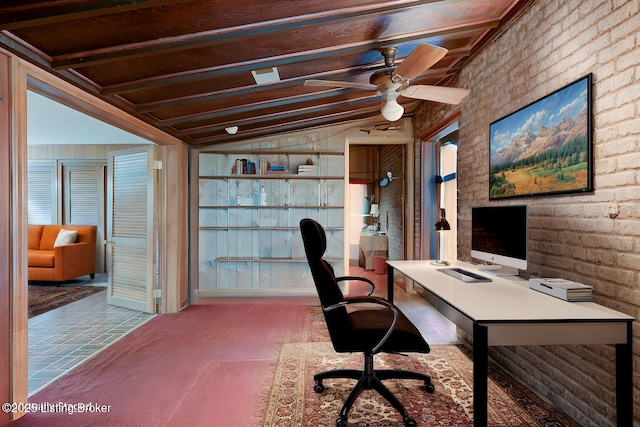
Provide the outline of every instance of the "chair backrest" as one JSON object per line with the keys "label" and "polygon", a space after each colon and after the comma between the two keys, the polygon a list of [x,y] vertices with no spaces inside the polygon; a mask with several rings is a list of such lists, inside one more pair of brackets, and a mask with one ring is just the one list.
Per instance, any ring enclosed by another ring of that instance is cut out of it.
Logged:
{"label": "chair backrest", "polygon": [[[305,218],[300,221],[300,228],[307,258],[322,307],[325,308],[343,301],[344,297],[339,287],[335,277],[334,269],[323,257],[327,245],[325,230],[319,223],[312,219]],[[328,328],[333,341],[334,334],[339,333],[344,330],[346,319],[346,309],[342,307],[331,311],[324,313]]]}

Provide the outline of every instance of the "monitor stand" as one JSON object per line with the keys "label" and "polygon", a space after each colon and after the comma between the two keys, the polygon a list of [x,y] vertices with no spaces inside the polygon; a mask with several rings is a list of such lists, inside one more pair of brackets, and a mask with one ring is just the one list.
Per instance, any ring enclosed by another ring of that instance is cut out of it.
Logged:
{"label": "monitor stand", "polygon": [[497,264],[491,264],[489,265],[484,265],[479,268],[480,271],[490,275],[497,276],[519,276],[519,269],[512,267],[505,266]]}

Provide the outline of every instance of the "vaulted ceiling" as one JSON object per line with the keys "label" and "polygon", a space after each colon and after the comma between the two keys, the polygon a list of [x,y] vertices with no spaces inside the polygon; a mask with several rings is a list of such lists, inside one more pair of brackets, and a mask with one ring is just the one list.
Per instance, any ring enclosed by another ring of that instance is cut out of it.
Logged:
{"label": "vaulted ceiling", "polygon": [[[75,0],[5,0],[0,3],[0,45],[96,95],[193,146],[202,146],[327,125],[352,122],[387,123],[380,113],[382,95],[375,90],[364,90],[374,72],[395,70],[419,44],[426,43],[447,49],[447,54],[410,81],[411,85],[452,86],[462,65],[495,35],[501,26],[521,13],[532,0],[257,0],[123,0],[101,1]],[[425,101],[401,95],[397,100],[404,108],[404,116],[411,115]],[[354,87],[310,86],[303,83],[311,79],[355,83]],[[397,47],[394,65],[385,64],[382,52],[389,47]],[[224,128],[238,126],[237,134],[229,134]],[[274,76],[277,80],[260,81]]]}

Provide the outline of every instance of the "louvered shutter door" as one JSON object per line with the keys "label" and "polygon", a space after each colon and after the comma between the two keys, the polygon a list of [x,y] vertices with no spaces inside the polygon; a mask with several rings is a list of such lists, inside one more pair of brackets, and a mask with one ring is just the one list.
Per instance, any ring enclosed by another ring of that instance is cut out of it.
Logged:
{"label": "louvered shutter door", "polygon": [[81,167],[65,166],[64,170],[65,180],[65,200],[64,223],[72,225],[98,225],[99,221],[101,185],[99,171],[97,168],[86,169]]}
{"label": "louvered shutter door", "polygon": [[53,224],[57,223],[56,206],[56,173],[55,162],[47,164],[29,165],[28,170],[28,224]]}
{"label": "louvered shutter door", "polygon": [[154,312],[153,287],[153,183],[152,179],[153,147],[143,151],[139,149],[125,150],[110,153],[109,162],[109,176],[110,180],[108,233],[109,241],[108,259],[110,264],[108,301],[112,304],[147,312]]}
{"label": "louvered shutter door", "polygon": [[64,182],[64,200],[63,223],[71,225],[97,225],[96,242],[96,272],[101,273],[105,271],[105,253],[104,244],[105,236],[104,213],[105,209],[104,178],[105,164],[95,165],[71,165],[65,164],[63,168]]}

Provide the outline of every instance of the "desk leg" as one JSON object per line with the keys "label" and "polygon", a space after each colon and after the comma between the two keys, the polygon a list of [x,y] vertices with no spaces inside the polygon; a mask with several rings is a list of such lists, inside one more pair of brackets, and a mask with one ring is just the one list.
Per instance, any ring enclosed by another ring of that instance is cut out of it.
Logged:
{"label": "desk leg", "polygon": [[616,344],[616,397],[617,419],[617,427],[632,426],[633,422],[633,361],[632,338],[632,322],[628,322],[627,331],[627,342],[624,344]]}
{"label": "desk leg", "polygon": [[473,417],[474,423],[474,427],[486,427],[488,422],[488,332],[488,328],[474,323],[473,326],[473,409],[474,413]]}
{"label": "desk leg", "polygon": [[387,284],[388,288],[387,293],[388,294],[387,299],[389,302],[393,302],[394,296],[394,269],[391,265],[387,265]]}

